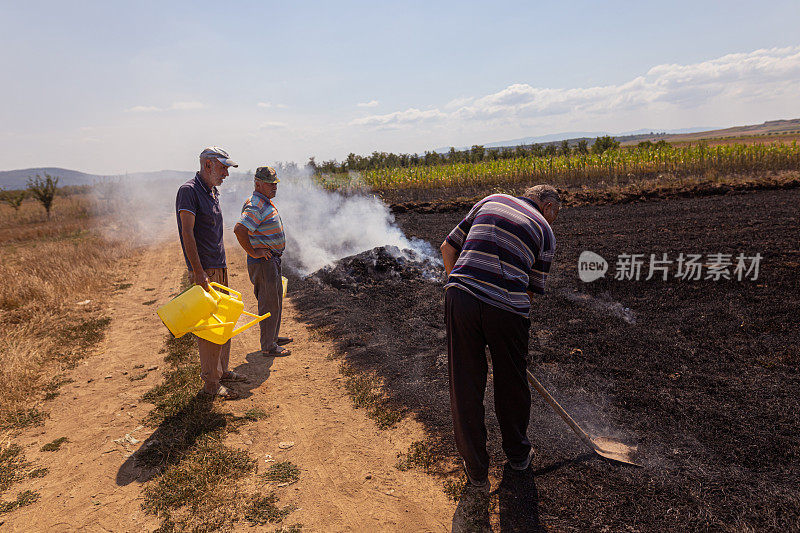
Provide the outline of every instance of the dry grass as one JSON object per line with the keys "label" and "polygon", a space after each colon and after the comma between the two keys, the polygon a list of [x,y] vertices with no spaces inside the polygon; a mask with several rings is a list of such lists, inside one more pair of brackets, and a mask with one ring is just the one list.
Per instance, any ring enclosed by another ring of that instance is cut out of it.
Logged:
{"label": "dry grass", "polygon": [[[40,422],[46,415],[35,406],[39,395],[43,390],[52,399],[57,391],[48,386],[53,376],[72,366],[100,339],[109,320],[102,316],[102,308],[98,301],[113,290],[115,270],[120,260],[132,253],[133,249],[122,239],[118,242],[108,242],[93,230],[103,222],[93,214],[91,197],[86,194],[66,197],[57,197],[53,205],[51,220],[47,221],[44,210],[35,200],[25,200],[18,211],[5,204],[0,206],[0,281],[0,319],[4,326],[0,332],[0,391],[0,425],[8,427],[22,427]],[[88,305],[76,305],[86,300],[92,300]]]}

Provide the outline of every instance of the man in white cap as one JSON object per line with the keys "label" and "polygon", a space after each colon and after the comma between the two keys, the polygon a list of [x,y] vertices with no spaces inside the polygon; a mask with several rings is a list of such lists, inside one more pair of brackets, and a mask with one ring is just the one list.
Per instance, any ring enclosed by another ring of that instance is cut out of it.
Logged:
{"label": "man in white cap", "polygon": [[[180,187],[176,199],[176,210],[179,235],[190,280],[208,290],[210,280],[228,286],[226,256],[223,241],[223,224],[217,187],[227,178],[229,167],[238,167],[225,150],[213,145],[203,150],[200,155],[201,169],[195,176]],[[247,381],[245,377],[228,370],[230,341],[223,345],[197,338],[201,367],[201,378],[205,382],[201,394],[236,400],[238,393],[224,386],[221,382]]]}

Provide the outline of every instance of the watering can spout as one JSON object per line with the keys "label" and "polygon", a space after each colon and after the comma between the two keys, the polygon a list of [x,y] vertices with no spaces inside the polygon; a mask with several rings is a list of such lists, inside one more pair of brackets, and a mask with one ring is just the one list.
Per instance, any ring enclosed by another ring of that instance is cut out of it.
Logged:
{"label": "watering can spout", "polygon": [[[257,315],[244,311],[240,293],[215,282],[210,282],[208,293],[201,287],[196,285],[185,291],[157,310],[158,315],[175,337],[180,337],[190,332],[201,338],[217,344],[224,344],[231,338],[270,316],[270,314]],[[255,319],[239,328],[234,327],[243,313]],[[214,286],[226,292],[214,291]]]}

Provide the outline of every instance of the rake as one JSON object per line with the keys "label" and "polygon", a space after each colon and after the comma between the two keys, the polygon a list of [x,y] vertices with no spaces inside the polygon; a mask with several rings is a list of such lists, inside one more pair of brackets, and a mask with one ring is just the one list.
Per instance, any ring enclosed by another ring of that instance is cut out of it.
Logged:
{"label": "rake", "polygon": [[609,460],[635,466],[642,466],[633,459],[637,451],[637,447],[627,445],[612,438],[606,437],[592,437],[578,425],[574,420],[549,393],[530,371],[526,369],[529,382],[537,391],[553,408],[578,436],[587,447],[600,456]]}

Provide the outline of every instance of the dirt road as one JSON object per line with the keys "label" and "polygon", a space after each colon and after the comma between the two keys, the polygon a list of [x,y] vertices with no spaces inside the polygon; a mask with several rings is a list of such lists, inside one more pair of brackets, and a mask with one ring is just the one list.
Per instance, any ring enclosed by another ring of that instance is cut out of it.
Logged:
{"label": "dirt road", "polygon": [[[406,419],[395,429],[380,431],[362,410],[354,409],[341,384],[338,362],[329,358],[333,348],[296,319],[290,298],[284,309],[282,334],[295,337],[290,358],[268,359],[255,352],[258,346],[258,328],[252,328],[234,340],[230,367],[248,376],[251,383],[237,386],[243,398],[228,405],[238,414],[257,406],[269,413],[267,418],[249,424],[227,438],[230,445],[247,449],[265,470],[265,454],[297,464],[301,470],[300,482],[276,490],[282,505],[291,504],[297,507],[285,523],[302,523],[304,531],[448,531],[456,506],[446,498],[438,481],[416,470],[402,472],[395,468],[399,453],[407,451],[411,443],[424,437],[420,424]],[[15,440],[24,448],[27,460],[50,471],[45,477],[15,485],[13,491],[34,490],[42,496],[38,502],[0,517],[3,531],[143,531],[158,528],[158,521],[140,510],[142,483],[149,473],[119,469],[154,430],[141,425],[151,406],[139,398],[162,379],[164,328],[154,311],[177,292],[183,271],[179,248],[174,243],[149,249],[129,264],[121,265],[123,277],[132,285],[112,296],[107,308],[112,320],[105,338],[96,351],[67,375],[75,381],[62,387],[60,396],[48,404],[51,417],[41,426],[23,431]],[[230,284],[244,295],[246,309],[256,308],[242,252],[229,244]],[[57,452],[41,452],[41,446],[63,436],[69,439]],[[293,447],[280,451],[279,442],[295,442]],[[238,529],[251,531],[245,522]]]}

